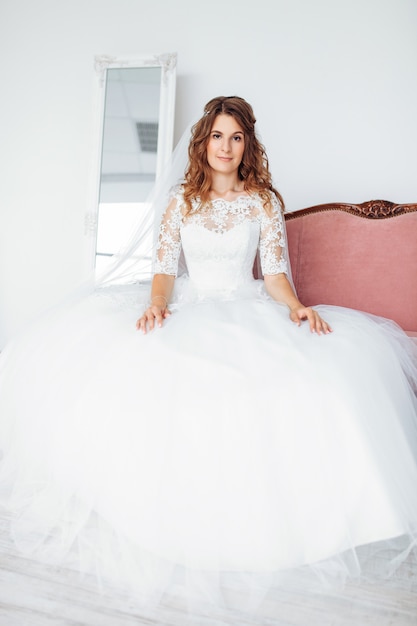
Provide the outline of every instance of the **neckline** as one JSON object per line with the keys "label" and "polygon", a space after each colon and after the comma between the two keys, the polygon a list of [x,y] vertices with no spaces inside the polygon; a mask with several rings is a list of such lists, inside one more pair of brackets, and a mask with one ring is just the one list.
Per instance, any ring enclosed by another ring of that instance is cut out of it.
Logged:
{"label": "neckline", "polygon": [[245,192],[238,196],[237,196],[232,200],[228,200],[224,198],[220,197],[212,199],[210,199],[210,202],[216,202],[220,201],[225,202],[229,204],[237,201],[241,199],[248,199],[252,197],[252,195]]}

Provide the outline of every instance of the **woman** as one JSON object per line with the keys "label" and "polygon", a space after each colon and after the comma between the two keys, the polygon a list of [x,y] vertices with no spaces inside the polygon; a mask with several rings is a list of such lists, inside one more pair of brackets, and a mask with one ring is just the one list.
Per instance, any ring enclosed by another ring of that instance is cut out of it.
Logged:
{"label": "woman", "polygon": [[[265,153],[255,134],[255,120],[251,107],[239,97],[211,99],[201,120],[194,126],[184,183],[175,187],[161,222],[150,301],[134,327],[138,302],[143,296],[142,286],[136,287],[134,300],[99,292],[54,319],[48,319],[5,352],[0,389],[1,438],[5,456],[0,477],[6,493],[2,501],[17,514],[11,530],[18,546],[59,564],[68,563],[82,571],[96,571],[105,584],[119,586],[147,605],[164,601],[167,594],[197,603],[199,611],[233,605],[256,613],[270,588],[296,584],[301,593],[318,579],[367,575],[372,556],[380,547],[397,549],[399,563],[417,537],[417,407],[413,388],[417,383],[417,367],[412,344],[395,324],[353,310],[321,306],[313,310],[300,303],[290,284],[281,198],[272,185]],[[254,280],[252,270],[258,252],[264,280]],[[187,273],[177,277],[181,252],[185,258]]]}
{"label": "woman", "polygon": [[[258,206],[250,219],[261,224],[265,222],[268,233],[275,238],[276,249],[264,250],[264,258],[269,253],[275,255],[274,264],[283,271],[271,273],[264,272],[264,279],[267,292],[274,300],[287,304],[290,310],[290,318],[299,325],[301,320],[308,319],[312,332],[330,332],[330,328],[313,309],[304,307],[296,297],[286,276],[285,271],[287,266],[280,242],[283,236],[283,227],[280,212],[284,204],[279,193],[273,189],[265,153],[254,132],[255,119],[251,107],[241,97],[216,98],[208,103],[205,109],[205,115],[195,126],[189,153],[190,162],[184,187],[184,216],[177,213],[178,198],[174,197],[169,205],[164,219],[158,253],[158,263],[152,286],[151,304],[136,325],[145,333],[147,324],[152,329],[156,320],[161,326],[163,318],[169,315],[168,302],[172,292],[176,270],[174,258],[170,268],[174,273],[163,272],[163,257],[167,252],[165,238],[171,218],[175,220],[178,229],[171,236],[175,237],[175,248],[179,253],[180,245],[179,227],[183,216],[193,218],[193,213],[197,213],[199,219],[204,215],[199,206],[219,200],[233,203],[240,199],[250,201],[250,192],[259,194],[263,210]],[[211,220],[212,206],[205,213],[207,221]],[[223,206],[216,214],[218,219],[225,219],[219,214],[224,211]],[[249,270],[246,280],[250,282],[253,278]],[[226,229],[235,226],[233,219]],[[218,276],[212,276],[213,283],[218,280]],[[261,243],[267,238],[262,232]],[[168,247],[174,247],[171,239]],[[237,284],[229,286],[234,290]],[[217,223],[212,225],[217,229]],[[220,273],[225,269],[220,267]]]}

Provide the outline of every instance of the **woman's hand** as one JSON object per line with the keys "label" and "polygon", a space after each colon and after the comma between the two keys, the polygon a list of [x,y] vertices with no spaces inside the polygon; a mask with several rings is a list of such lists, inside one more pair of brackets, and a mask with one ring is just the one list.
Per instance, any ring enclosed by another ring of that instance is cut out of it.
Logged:
{"label": "woman's hand", "polygon": [[314,309],[310,307],[299,306],[294,308],[290,309],[290,319],[299,326],[303,320],[308,320],[310,327],[311,332],[317,332],[320,336],[322,333],[327,334],[331,333],[332,329],[328,323],[322,319],[318,313]]}
{"label": "woman's hand", "polygon": [[275,301],[283,303],[287,305],[290,311],[290,319],[300,327],[302,321],[308,320],[310,326],[310,330],[319,334],[330,334],[332,330],[328,323],[324,321],[316,311],[310,307],[304,306],[298,299],[287,277],[283,272],[275,275],[265,275],[264,280],[266,289],[269,294]]}
{"label": "woman's hand", "polygon": [[174,286],[175,276],[163,274],[155,274],[152,281],[151,296],[150,302],[148,307],[141,317],[136,321],[136,328],[144,333],[147,333],[147,326],[151,330],[157,325],[161,327],[164,319],[171,315],[168,304]]}
{"label": "woman's hand", "polygon": [[168,308],[167,304],[163,305],[153,304],[151,303],[140,318],[136,321],[136,328],[146,334],[148,326],[151,331],[155,326],[156,323],[160,328],[162,326],[163,320],[170,316],[172,314]]}

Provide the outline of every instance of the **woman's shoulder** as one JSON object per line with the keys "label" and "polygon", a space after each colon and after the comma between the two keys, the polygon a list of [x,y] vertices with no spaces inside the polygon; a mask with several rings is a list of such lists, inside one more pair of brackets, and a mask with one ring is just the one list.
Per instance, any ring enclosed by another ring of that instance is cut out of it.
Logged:
{"label": "woman's shoulder", "polygon": [[169,192],[169,198],[170,200],[175,199],[178,201],[182,201],[183,200],[184,192],[184,184],[180,182],[172,186]]}
{"label": "woman's shoulder", "polygon": [[265,190],[253,192],[252,196],[256,201],[260,209],[270,215],[277,212],[281,213],[282,211],[281,204],[274,190],[268,189],[263,189]]}

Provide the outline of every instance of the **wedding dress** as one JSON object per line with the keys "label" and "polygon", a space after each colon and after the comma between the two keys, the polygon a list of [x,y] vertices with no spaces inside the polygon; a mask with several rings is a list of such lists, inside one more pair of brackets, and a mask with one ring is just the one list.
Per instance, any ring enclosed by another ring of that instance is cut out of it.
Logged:
{"label": "wedding dress", "polygon": [[134,327],[149,298],[148,284],[101,289],[57,315],[46,316],[8,346],[1,358],[0,395],[0,445],[3,451],[0,478],[2,503],[13,512],[12,533],[18,549],[41,559],[97,575],[102,584],[125,589],[145,605],[161,601],[169,594],[213,606],[228,604],[231,592],[239,595],[238,606],[253,609],[271,587],[285,585],[287,580],[305,581],[306,572],[319,580],[376,574],[375,550],[398,547],[395,558],[381,561],[393,569],[415,544],[417,529],[417,356],[415,346],[393,322],[344,308],[323,305],[316,307],[335,332],[321,336],[290,321],[287,307],[270,299],[261,280],[253,279],[253,262],[258,251],[264,275],[287,271],[284,226],[280,209],[273,197],[273,214],[268,217],[257,194],[243,195],[231,202],[219,198],[197,212],[197,202],[187,217],[182,216],[182,190],[180,186],[173,191],[176,201],[163,216],[155,272],[175,275],[181,250],[185,257],[189,274],[177,278],[168,320],[144,336]]}

